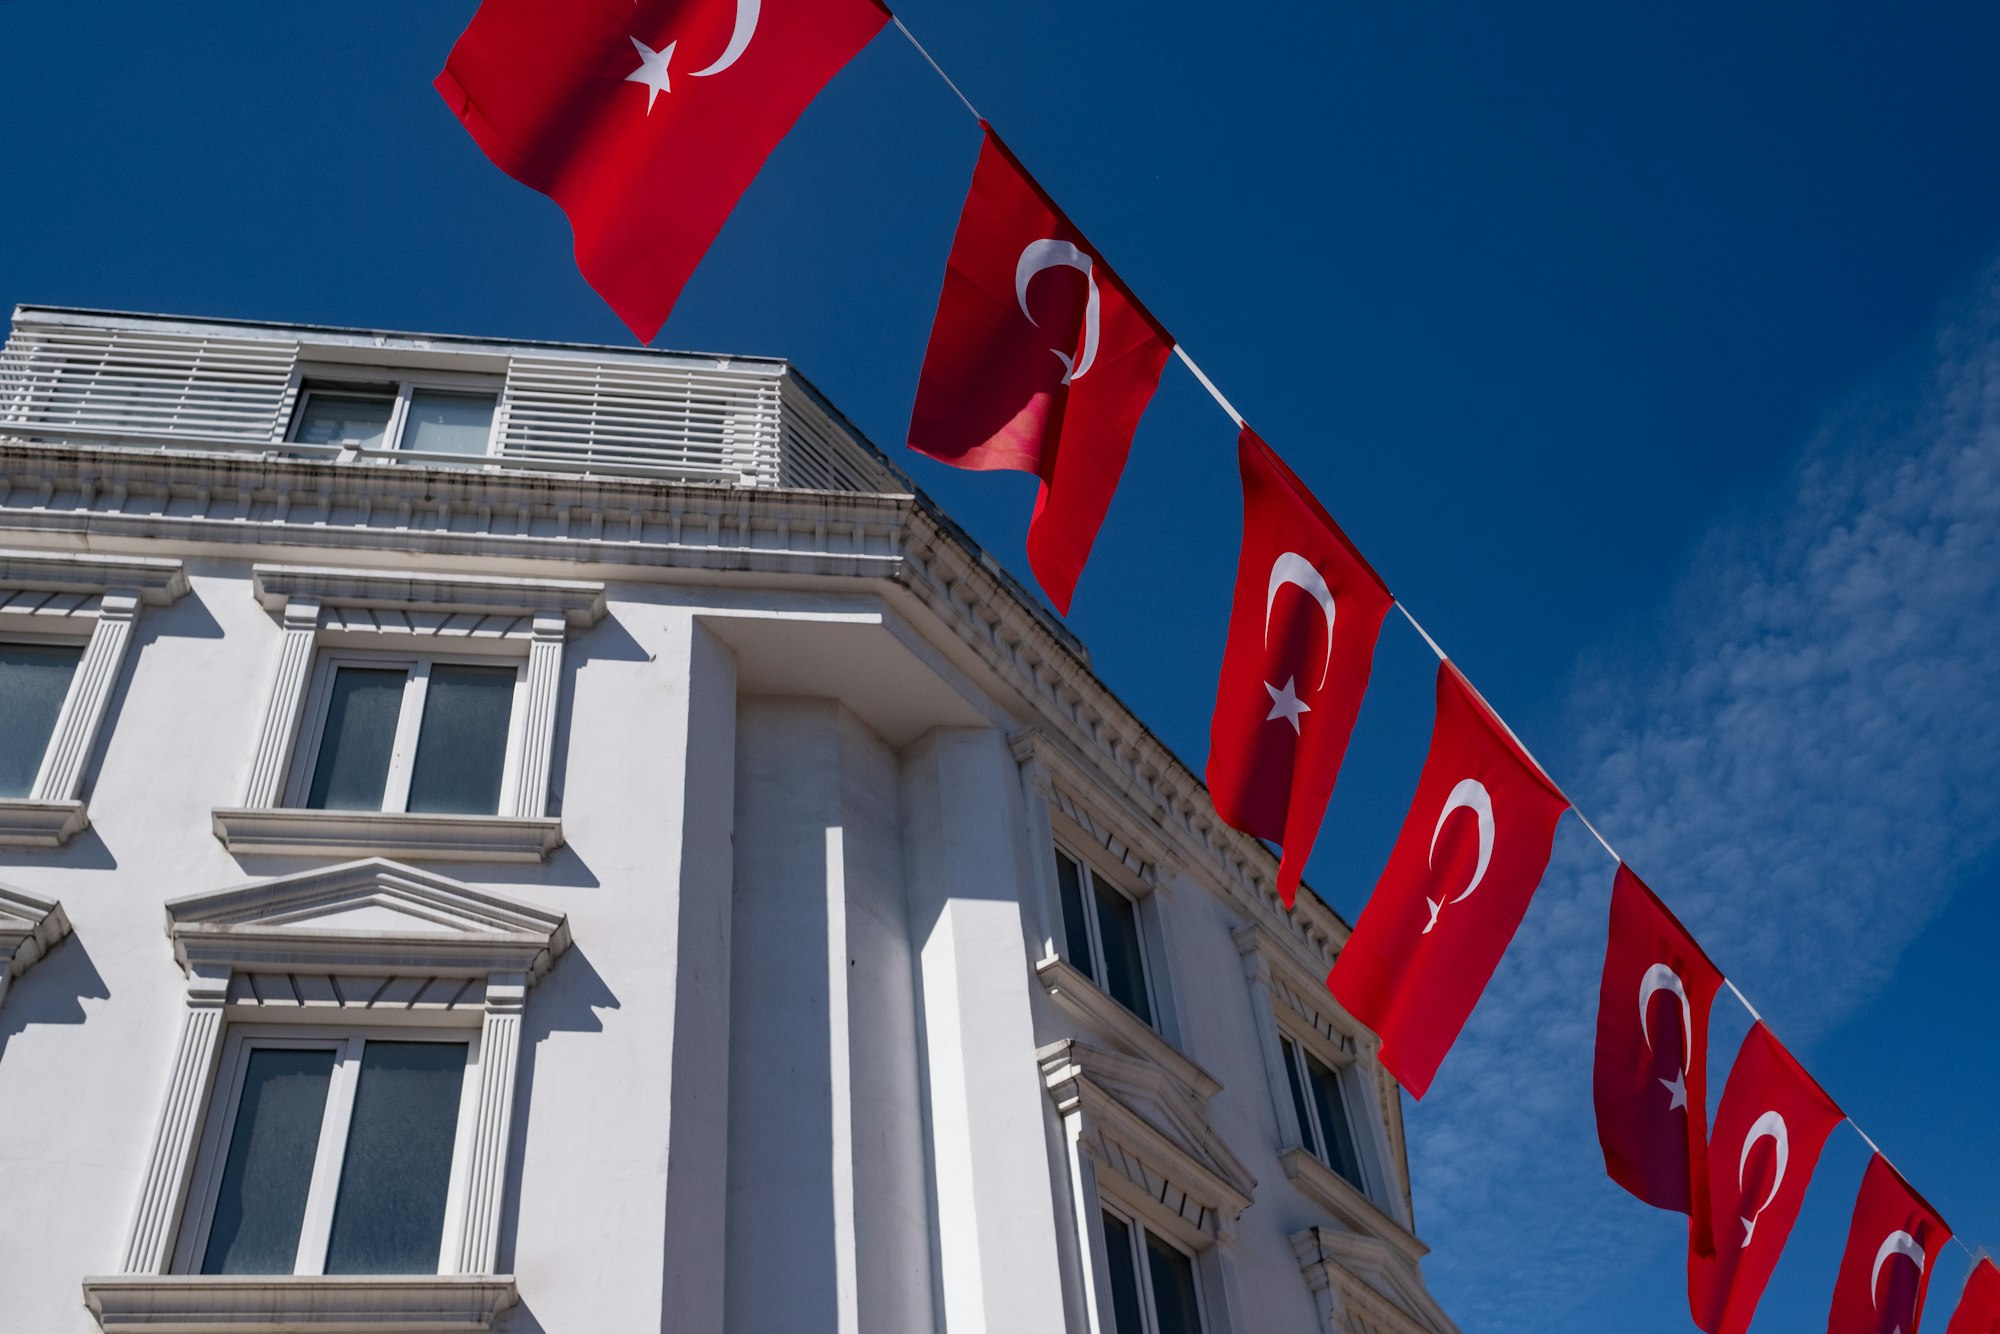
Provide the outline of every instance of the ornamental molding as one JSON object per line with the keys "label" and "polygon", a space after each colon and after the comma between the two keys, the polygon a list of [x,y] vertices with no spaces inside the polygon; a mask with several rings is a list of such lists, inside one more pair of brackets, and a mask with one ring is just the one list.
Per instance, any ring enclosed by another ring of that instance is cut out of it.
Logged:
{"label": "ornamental molding", "polygon": [[284,1334],[291,1331],[393,1330],[398,1334],[439,1334],[489,1330],[519,1298],[514,1276],[267,1276],[127,1275],[88,1277],[82,1283],[84,1302],[104,1334]]}
{"label": "ornamental molding", "polygon": [[50,595],[41,605],[69,605],[65,614],[74,614],[77,599],[99,597],[114,589],[131,591],[145,606],[168,606],[189,591],[187,576],[179,560],[127,556],[6,549],[0,551],[0,589],[9,594],[5,611],[21,610],[22,593],[37,592]]}
{"label": "ornamental molding", "polygon": [[6,885],[0,885],[0,997],[4,997],[8,984],[44,956],[70,932],[71,925],[61,904]]}
{"label": "ornamental molding", "polygon": [[1169,1074],[1188,1097],[1204,1102],[1222,1091],[1223,1085],[1065,959],[1052,955],[1035,963],[1036,976],[1055,1003],[1074,1019],[1130,1050],[1132,1054]]}
{"label": "ornamental molding", "polygon": [[1088,768],[1036,727],[1016,729],[1008,738],[1012,752],[1037,792],[1095,845],[1108,853],[1149,886],[1157,886],[1163,874],[1169,878],[1187,867],[1169,837],[1144,813],[1092,775]]}
{"label": "ornamental molding", "polygon": [[1293,1147],[1278,1157],[1287,1179],[1354,1233],[1379,1241],[1413,1265],[1430,1252],[1428,1247],[1383,1211],[1361,1191],[1329,1167],[1307,1148]]}
{"label": "ornamental molding", "polygon": [[545,816],[462,815],[282,808],[216,808],[212,813],[212,831],[233,855],[339,856],[405,858],[448,861],[534,863],[543,861],[564,842],[560,818]]}
{"label": "ornamental molding", "polygon": [[[267,610],[281,614],[292,599],[310,599],[330,608],[410,611],[432,615],[400,618],[391,623],[403,632],[476,634],[482,622],[532,622],[537,616],[561,615],[571,630],[587,629],[603,617],[607,608],[603,583],[531,578],[495,578],[478,576],[260,564],[252,568],[253,594]],[[460,624],[456,632],[446,628],[453,622]],[[376,622],[368,628],[385,628]]]}
{"label": "ornamental molding", "polygon": [[1231,1233],[1237,1218],[1251,1203],[1258,1182],[1209,1125],[1203,1111],[1177,1079],[1149,1062],[1122,1056],[1070,1039],[1042,1048],[1037,1055],[1043,1079],[1078,1148],[1097,1164],[1100,1190],[1108,1175],[1123,1181],[1128,1190],[1114,1183],[1111,1193],[1187,1244],[1198,1247]]}
{"label": "ornamental molding", "polygon": [[1396,1334],[1459,1334],[1459,1330],[1428,1291],[1416,1263],[1377,1239],[1316,1226],[1291,1235],[1292,1246],[1329,1334],[1348,1334],[1356,1314],[1370,1326]]}
{"label": "ornamental molding", "polygon": [[530,987],[570,945],[566,916],[478,890],[457,881],[379,857],[170,900],[166,905],[167,927],[179,965],[192,977],[208,971],[367,974],[423,973],[440,976],[520,975]]}

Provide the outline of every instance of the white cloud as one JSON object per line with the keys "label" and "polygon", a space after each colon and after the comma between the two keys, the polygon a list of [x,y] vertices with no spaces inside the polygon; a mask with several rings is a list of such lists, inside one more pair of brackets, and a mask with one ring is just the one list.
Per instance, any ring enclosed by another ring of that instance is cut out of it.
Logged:
{"label": "white cloud", "polygon": [[[1535,740],[1580,806],[1678,912],[1793,1046],[1801,1049],[1881,989],[1903,950],[1947,902],[1960,872],[2000,840],[2000,266],[1938,337],[1927,379],[1864,397],[1833,416],[1768,503],[1748,508],[1703,541],[1668,604],[1580,664],[1572,684],[1569,738]],[[1566,821],[1554,865],[1520,936],[1429,1098],[1410,1115],[1421,1225],[1437,1251],[1426,1267],[1434,1287],[1468,1331],[1516,1331],[1525,1309],[1558,1326],[1607,1295],[1604,1255],[1678,1257],[1677,1232],[1604,1181],[1590,1110],[1590,1058],[1611,864],[1573,821]],[[1715,1037],[1724,1065],[1741,1027]],[[1668,1311],[1660,1328],[1684,1328],[1682,1312]]]}

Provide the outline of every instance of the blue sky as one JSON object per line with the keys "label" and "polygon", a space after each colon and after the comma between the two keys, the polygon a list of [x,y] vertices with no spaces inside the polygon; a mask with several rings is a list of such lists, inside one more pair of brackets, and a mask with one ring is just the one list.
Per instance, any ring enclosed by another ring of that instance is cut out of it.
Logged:
{"label": "blue sky", "polygon": [[[1339,516],[1381,572],[1828,1085],[1966,1236],[2000,1246],[2000,1183],[1985,1113],[1999,1088],[1987,984],[2000,915],[2000,235],[2000,8],[1969,4],[1382,6],[1213,7],[1161,0],[959,6],[916,0],[900,11],[1131,284]],[[428,87],[473,3],[86,5],[0,0],[0,102],[8,127],[8,206],[0,212],[0,299],[620,343],[629,337],[574,273],[561,214],[486,164]],[[1409,1111],[1429,1277],[1468,1331],[1684,1331],[1679,1231],[1602,1179],[1589,1123],[1588,1048],[1610,867],[1572,820],[1520,940],[1430,1098]],[[782,147],[689,287],[659,346],[788,355],[884,447],[898,453],[950,235],[977,147],[977,129],[892,31],[861,55]],[[1170,366],[1071,618],[1110,684],[1195,765],[1202,759],[1239,528],[1231,428],[1186,376]],[[1339,909],[1358,912],[1403,815],[1431,722],[1428,652],[1394,619],[1310,878]],[[1820,1330],[1865,1149],[1840,1132],[1756,1329]],[[958,473],[904,454],[916,480],[1017,571],[1032,481]],[[1930,1325],[1939,1330],[1964,1257],[1947,1255]],[[1744,1023],[1720,1004],[1719,1068]]]}

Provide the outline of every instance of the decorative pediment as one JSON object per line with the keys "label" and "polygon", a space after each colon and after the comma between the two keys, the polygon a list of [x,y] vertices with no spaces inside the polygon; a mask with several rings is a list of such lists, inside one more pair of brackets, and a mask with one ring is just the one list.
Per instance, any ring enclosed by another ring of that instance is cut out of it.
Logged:
{"label": "decorative pediment", "polygon": [[1150,1208],[1164,1209],[1166,1221],[1198,1245],[1221,1234],[1251,1202],[1257,1181],[1209,1126],[1200,1105],[1180,1081],[1149,1062],[1108,1052],[1072,1039],[1044,1048],[1037,1054],[1045,1082],[1064,1117],[1080,1117],[1079,1142],[1101,1166],[1131,1182]]}
{"label": "decorative pediment", "polygon": [[373,858],[172,900],[166,906],[168,931],[184,971],[205,967],[249,971],[393,972],[426,971],[435,975],[472,976],[495,973],[519,973],[532,983],[570,945],[566,916],[479,890],[452,879],[385,859]]}
{"label": "decorative pediment", "polygon": [[6,983],[29,968],[70,931],[70,924],[59,902],[43,899],[11,887],[0,884],[0,993],[4,993]]}
{"label": "decorative pediment", "polygon": [[1096,847],[1100,847],[1148,885],[1157,885],[1163,872],[1171,877],[1187,865],[1157,825],[1109,787],[1039,729],[1031,727],[1015,731],[1008,740],[1018,762],[1040,769],[1035,780],[1054,810]]}
{"label": "decorative pediment", "polygon": [[1381,1329],[1396,1334],[1460,1334],[1457,1328],[1426,1288],[1414,1260],[1380,1239],[1314,1226],[1291,1236],[1293,1248],[1331,1334],[1343,1334],[1355,1328]]}

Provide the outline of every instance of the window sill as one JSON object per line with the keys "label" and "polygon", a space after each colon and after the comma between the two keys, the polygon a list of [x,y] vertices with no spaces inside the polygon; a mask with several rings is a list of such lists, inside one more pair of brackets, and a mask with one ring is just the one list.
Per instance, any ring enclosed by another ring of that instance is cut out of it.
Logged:
{"label": "window sill", "polygon": [[512,1275],[390,1277],[124,1275],[86,1278],[82,1283],[85,1303],[105,1334],[248,1334],[260,1332],[386,1330],[412,1334],[491,1330],[499,1314],[516,1303],[518,1293]]}
{"label": "window sill", "polygon": [[502,862],[540,862],[564,842],[559,819],[316,810],[219,808],[213,811],[213,832],[232,853],[403,858],[426,860]]}
{"label": "window sill", "polygon": [[1222,1084],[1061,957],[1048,957],[1035,963],[1037,976],[1053,1000],[1073,1018],[1164,1069],[1197,1097],[1206,1100],[1222,1090]]}
{"label": "window sill", "polygon": [[1280,1155],[1280,1163],[1288,1178],[1313,1200],[1326,1208],[1351,1229],[1386,1242],[1414,1262],[1429,1252],[1427,1247],[1377,1206],[1361,1191],[1304,1147],[1295,1147]]}
{"label": "window sill", "polygon": [[88,826],[88,817],[82,801],[42,801],[14,798],[0,799],[0,847],[54,848],[62,846]]}

